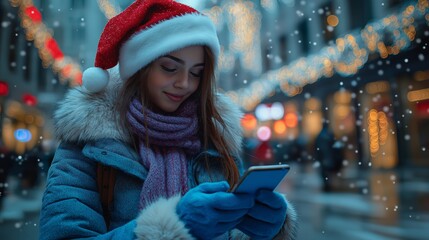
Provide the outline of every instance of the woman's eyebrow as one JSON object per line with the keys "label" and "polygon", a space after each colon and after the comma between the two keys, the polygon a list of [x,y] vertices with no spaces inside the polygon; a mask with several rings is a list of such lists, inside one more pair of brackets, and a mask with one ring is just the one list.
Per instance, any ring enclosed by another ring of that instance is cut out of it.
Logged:
{"label": "woman's eyebrow", "polygon": [[[177,62],[183,65],[185,64],[185,61],[179,58],[175,57],[171,55],[165,55],[164,57],[168,58]],[[195,64],[194,67],[199,66],[204,66],[204,63],[197,63],[199,64]]]}

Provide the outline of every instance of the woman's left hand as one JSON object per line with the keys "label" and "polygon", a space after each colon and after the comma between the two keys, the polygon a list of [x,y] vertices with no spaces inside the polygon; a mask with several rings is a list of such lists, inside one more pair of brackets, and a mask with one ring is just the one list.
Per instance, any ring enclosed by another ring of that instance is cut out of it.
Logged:
{"label": "woman's left hand", "polygon": [[237,229],[238,229],[249,236],[253,239],[272,239],[280,230],[283,226],[286,217],[286,213],[287,205],[285,199],[278,193],[272,191],[266,190],[260,190],[257,194],[255,201],[255,204],[243,218],[241,222],[237,225]]}

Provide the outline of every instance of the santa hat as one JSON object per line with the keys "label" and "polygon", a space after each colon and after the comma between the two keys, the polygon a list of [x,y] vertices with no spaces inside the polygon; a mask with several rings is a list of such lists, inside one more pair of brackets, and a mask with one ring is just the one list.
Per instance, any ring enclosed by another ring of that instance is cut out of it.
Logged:
{"label": "santa hat", "polygon": [[102,33],[99,42],[94,66],[84,71],[83,76],[83,85],[89,92],[98,92],[103,90],[107,86],[109,79],[109,75],[106,70],[118,65],[121,79],[125,80],[135,74],[138,70],[152,62],[154,60],[171,52],[188,46],[197,45],[204,45],[210,48],[216,59],[219,54],[220,47],[215,27],[210,19],[196,10],[186,5],[170,0],[137,0],[122,12],[113,18],[109,20]]}

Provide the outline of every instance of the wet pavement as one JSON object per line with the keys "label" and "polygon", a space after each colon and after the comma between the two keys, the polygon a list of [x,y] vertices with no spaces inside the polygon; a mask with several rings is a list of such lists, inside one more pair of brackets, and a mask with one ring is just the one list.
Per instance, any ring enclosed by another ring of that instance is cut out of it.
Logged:
{"label": "wet pavement", "polygon": [[[311,165],[304,166],[292,163],[290,172],[277,190],[286,194],[288,198],[294,205],[299,215],[299,226],[298,239],[336,239],[359,240],[418,240],[429,239],[429,169],[421,169],[393,171],[386,171],[370,169],[359,171],[355,169],[343,171],[340,177],[333,178],[333,189],[329,192],[321,191],[322,181],[319,175],[317,166]],[[31,191],[17,194],[9,194],[5,200],[3,208],[0,213],[0,239],[5,240],[38,239],[38,217],[43,187],[43,183]]]}
{"label": "wet pavement", "polygon": [[38,230],[39,216],[43,193],[44,187],[44,181],[32,189],[26,190],[19,189],[17,179],[12,177],[8,182],[10,191],[4,200],[2,209],[0,211],[0,240],[22,240],[26,239],[30,240],[38,238],[39,231]]}
{"label": "wet pavement", "polygon": [[343,172],[343,176],[335,178],[333,190],[329,192],[321,192],[322,181],[318,174],[318,167],[308,166],[303,168],[297,165],[292,165],[292,170],[285,179],[279,190],[285,192],[291,202],[295,205],[300,217],[300,227],[298,239],[336,239],[359,240],[407,240],[418,240],[429,239],[429,169],[422,169],[392,171],[369,169],[358,172]]}

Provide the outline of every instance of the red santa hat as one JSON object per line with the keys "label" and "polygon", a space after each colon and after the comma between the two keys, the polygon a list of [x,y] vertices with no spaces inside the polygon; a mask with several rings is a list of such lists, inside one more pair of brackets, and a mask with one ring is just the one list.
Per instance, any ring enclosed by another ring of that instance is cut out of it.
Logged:
{"label": "red santa hat", "polygon": [[210,19],[196,10],[186,5],[170,0],[137,0],[122,12],[113,18],[109,20],[102,33],[100,38],[96,55],[94,67],[85,70],[83,74],[83,85],[89,92],[98,92],[103,90],[107,86],[109,79],[109,75],[106,70],[118,65],[121,79],[125,80],[135,74],[138,70],[147,65],[156,59],[173,51],[189,46],[196,45],[204,45],[209,47],[213,53],[216,59],[219,54],[220,47],[215,27]]}

